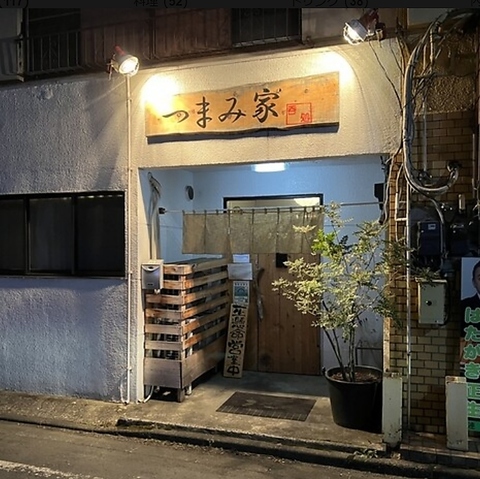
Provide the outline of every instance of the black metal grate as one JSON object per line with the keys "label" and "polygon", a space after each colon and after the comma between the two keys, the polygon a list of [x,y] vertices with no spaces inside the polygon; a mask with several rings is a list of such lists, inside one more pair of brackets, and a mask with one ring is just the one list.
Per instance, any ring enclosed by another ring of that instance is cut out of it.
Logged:
{"label": "black metal grate", "polygon": [[127,9],[113,18],[109,9],[26,9],[22,44],[25,48],[25,77],[35,78],[105,70],[116,43],[140,59],[141,64],[155,65],[167,58],[188,58],[256,45],[268,48],[272,45],[301,41],[301,9],[220,9],[151,10],[135,10]]}
{"label": "black metal grate", "polygon": [[295,40],[301,39],[301,9],[232,9],[232,45],[237,47]]}
{"label": "black metal grate", "polygon": [[80,9],[27,9],[25,18],[27,43],[27,71],[31,73],[47,73],[78,69],[81,65],[80,53],[81,49],[80,40],[80,30],[81,24]]}

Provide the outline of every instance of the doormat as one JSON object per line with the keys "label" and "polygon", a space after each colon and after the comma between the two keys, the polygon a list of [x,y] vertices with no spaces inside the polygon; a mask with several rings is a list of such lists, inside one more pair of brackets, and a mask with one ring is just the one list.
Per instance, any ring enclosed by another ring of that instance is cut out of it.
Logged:
{"label": "doormat", "polygon": [[315,403],[314,399],[305,399],[293,397],[275,396],[262,394],[241,392],[236,392],[216,410],[219,412],[264,417],[302,421],[306,420]]}

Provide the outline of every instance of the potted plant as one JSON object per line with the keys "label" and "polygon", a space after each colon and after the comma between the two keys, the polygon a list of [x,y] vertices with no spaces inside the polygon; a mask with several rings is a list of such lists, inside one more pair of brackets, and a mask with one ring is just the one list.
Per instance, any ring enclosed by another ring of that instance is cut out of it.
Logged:
{"label": "potted plant", "polygon": [[[394,321],[399,320],[394,291],[392,287],[399,279],[404,277],[408,263],[408,247],[405,241],[389,241],[386,235],[386,225],[377,220],[363,222],[354,226],[353,234],[347,235],[344,230],[351,227],[352,220],[342,219],[340,205],[333,203],[323,207],[326,229],[309,226],[293,228],[307,236],[313,257],[308,260],[304,257],[285,262],[289,276],[273,281],[273,290],[279,292],[286,298],[293,301],[297,310],[312,319],[312,326],[322,328],[336,358],[337,366],[326,371],[333,417],[334,421],[341,426],[376,431],[381,428],[382,371],[378,369],[357,365],[355,351],[357,330],[370,313],[390,318]],[[433,271],[416,272],[426,281],[435,277]],[[355,241],[348,241],[351,236]]]}

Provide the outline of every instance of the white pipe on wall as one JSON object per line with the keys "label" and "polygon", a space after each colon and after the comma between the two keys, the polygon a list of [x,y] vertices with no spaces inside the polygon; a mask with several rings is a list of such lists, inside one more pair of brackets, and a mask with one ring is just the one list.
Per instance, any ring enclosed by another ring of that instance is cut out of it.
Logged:
{"label": "white pipe on wall", "polygon": [[131,92],[130,77],[125,75],[126,93],[127,134],[127,196],[126,200],[127,208],[127,342],[126,381],[126,389],[125,402],[128,404],[131,400],[131,374],[132,370],[131,359],[131,321],[132,315],[131,311],[132,303],[132,277],[131,244],[131,217],[132,201],[131,197],[132,155],[132,139],[131,102],[132,104]]}
{"label": "white pipe on wall", "polygon": [[[412,323],[411,296],[411,289],[410,282],[411,280],[410,267],[407,267],[406,274],[406,307],[407,311],[406,326],[406,338],[407,372],[407,428],[410,429],[411,403],[411,378],[412,334]],[[406,190],[406,222],[407,256],[407,264],[409,265],[411,261],[411,227],[410,223],[411,219],[410,214],[410,200],[411,188],[407,181]]]}

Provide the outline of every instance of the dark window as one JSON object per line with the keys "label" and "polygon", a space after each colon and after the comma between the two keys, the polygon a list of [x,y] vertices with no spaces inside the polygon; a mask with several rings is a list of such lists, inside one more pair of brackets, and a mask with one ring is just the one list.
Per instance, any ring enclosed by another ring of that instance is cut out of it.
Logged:
{"label": "dark window", "polygon": [[65,197],[47,198],[30,199],[29,204],[29,231],[30,271],[37,273],[45,272],[67,274],[73,269],[72,242],[73,238],[72,217],[72,198]]}
{"label": "dark window", "polygon": [[94,194],[67,194],[47,196],[0,197],[0,274],[90,276],[123,276],[125,272],[125,244],[124,193],[96,193]]}
{"label": "dark window", "polygon": [[[123,263],[125,243],[124,239],[125,235],[124,214],[124,201],[123,196],[111,195],[101,197],[88,195],[89,196],[79,196],[77,200],[77,219],[76,223],[77,235],[77,267],[79,272],[83,274],[91,274],[99,270],[113,274],[123,273]],[[121,257],[121,264],[118,263]]]}
{"label": "dark window", "polygon": [[18,199],[3,199],[0,203],[0,270],[15,273],[20,273],[25,270],[26,262],[26,253],[25,249],[26,241],[26,230],[25,201],[20,198]]}
{"label": "dark window", "polygon": [[27,42],[27,64],[28,74],[44,73],[64,71],[78,68],[81,64],[80,59],[80,32],[81,22],[80,9],[47,9],[25,9],[25,23]]}
{"label": "dark window", "polygon": [[301,36],[301,9],[290,9],[232,9],[232,41],[234,46],[243,46],[276,42],[282,42],[294,40],[299,40]]}

